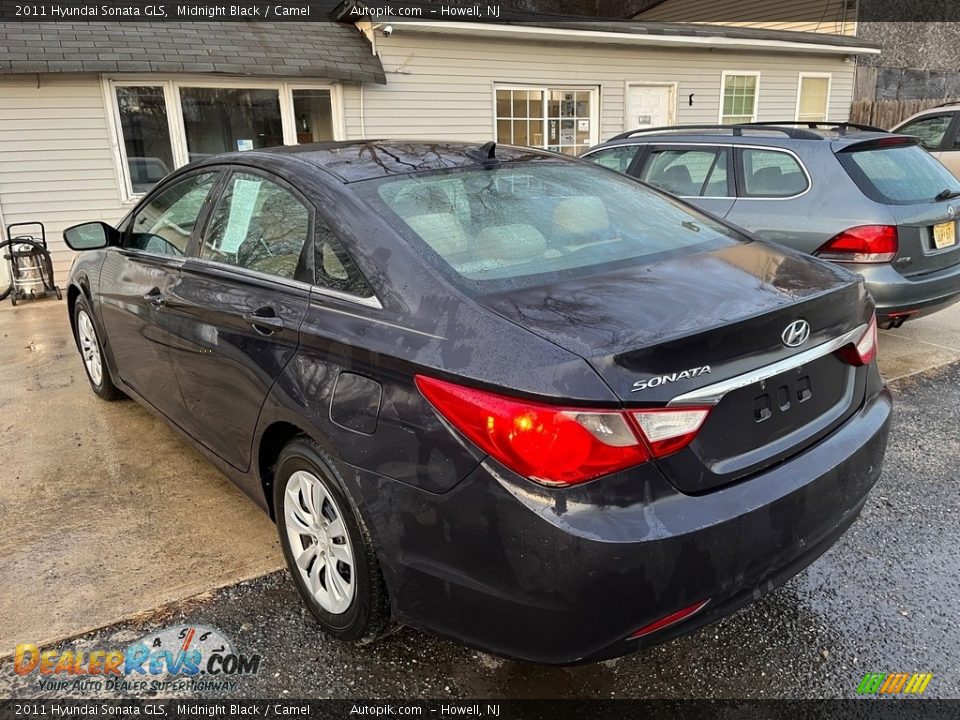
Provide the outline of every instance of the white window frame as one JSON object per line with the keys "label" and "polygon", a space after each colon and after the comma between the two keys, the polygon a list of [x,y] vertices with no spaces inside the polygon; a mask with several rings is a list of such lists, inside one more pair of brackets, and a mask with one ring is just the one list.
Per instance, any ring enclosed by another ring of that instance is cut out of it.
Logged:
{"label": "white window frame", "polygon": [[750,122],[756,122],[757,120],[760,97],[761,75],[760,71],[734,70],[722,70],[719,95],[718,124],[724,124],[724,102],[726,83],[728,77],[733,76],[752,76],[756,78],[753,109]]}
{"label": "white window frame", "polygon": [[[525,84],[494,82],[491,88],[493,128],[492,136],[497,138],[497,122],[501,119],[497,112],[497,90],[539,91],[544,93],[541,118],[544,141],[548,136],[548,99],[546,94],[551,91],[566,92],[590,92],[590,136],[586,147],[591,147],[599,143],[599,117],[600,85]],[[545,149],[549,147],[549,143],[544,142],[541,148]]]}
{"label": "white window frame", "polygon": [[795,116],[795,120],[800,121],[800,105],[802,94],[803,79],[808,78],[827,78],[827,87],[826,98],[823,121],[828,121],[830,112],[830,103],[832,87],[832,73],[826,72],[801,72],[798,74],[797,89],[797,94]]}
{"label": "white window frame", "polygon": [[331,99],[334,140],[342,140],[345,136],[342,90],[339,83],[277,80],[268,78],[263,80],[224,78],[213,76],[140,75],[105,75],[101,77],[102,88],[107,114],[119,192],[122,204],[135,204],[146,193],[134,193],[132,188],[116,94],[116,87],[154,87],[162,89],[166,106],[173,161],[176,169],[189,162],[188,152],[180,96],[180,87],[197,87],[235,89],[261,89],[278,91],[284,145],[298,145],[293,99],[293,90],[329,90]]}

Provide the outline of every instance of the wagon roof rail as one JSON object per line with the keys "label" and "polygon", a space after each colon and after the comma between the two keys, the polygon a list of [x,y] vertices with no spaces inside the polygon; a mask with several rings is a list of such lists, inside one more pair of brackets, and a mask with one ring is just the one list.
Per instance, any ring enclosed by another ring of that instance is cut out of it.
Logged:
{"label": "wagon roof rail", "polygon": [[755,131],[761,130],[775,132],[779,132],[792,139],[813,139],[822,140],[824,136],[805,129],[794,127],[785,127],[770,123],[743,123],[731,125],[711,124],[676,125],[629,130],[610,139],[619,140],[641,135],[663,133],[694,131],[699,130],[728,131],[734,136],[743,136],[744,130]]}

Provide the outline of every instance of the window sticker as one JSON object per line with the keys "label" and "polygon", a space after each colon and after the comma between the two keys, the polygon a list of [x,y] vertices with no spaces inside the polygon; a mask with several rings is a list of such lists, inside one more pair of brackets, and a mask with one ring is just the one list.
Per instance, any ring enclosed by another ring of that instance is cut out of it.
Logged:
{"label": "window sticker", "polygon": [[238,179],[234,180],[232,192],[230,199],[230,213],[226,230],[223,237],[219,251],[228,254],[235,254],[247,236],[251,220],[258,198],[262,182],[261,180]]}

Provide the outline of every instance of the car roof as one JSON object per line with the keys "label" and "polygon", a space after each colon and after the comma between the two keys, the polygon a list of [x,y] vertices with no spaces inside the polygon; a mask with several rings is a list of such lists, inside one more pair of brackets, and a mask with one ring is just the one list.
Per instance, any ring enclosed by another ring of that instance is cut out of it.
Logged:
{"label": "car roof", "polygon": [[952,112],[960,111],[960,102],[949,102],[924,109],[912,115],[897,123],[894,127],[900,127],[908,122],[931,115],[935,115]]}
{"label": "car roof", "polygon": [[758,123],[738,126],[681,126],[654,129],[649,131],[639,130],[622,134],[589,150],[619,145],[678,142],[715,144],[721,139],[726,144],[765,145],[795,149],[827,141],[833,150],[854,144],[890,136],[894,134],[881,129],[841,124],[829,124],[822,127],[809,127],[803,124]]}
{"label": "car roof", "polygon": [[346,184],[376,178],[462,167],[481,167],[492,161],[487,157],[492,147],[495,162],[528,162],[538,160],[576,160],[572,157],[533,148],[504,145],[441,141],[357,140],[274,147],[260,150],[229,153],[208,159],[215,164],[241,160],[247,163],[258,156],[279,159],[290,158],[320,168]]}

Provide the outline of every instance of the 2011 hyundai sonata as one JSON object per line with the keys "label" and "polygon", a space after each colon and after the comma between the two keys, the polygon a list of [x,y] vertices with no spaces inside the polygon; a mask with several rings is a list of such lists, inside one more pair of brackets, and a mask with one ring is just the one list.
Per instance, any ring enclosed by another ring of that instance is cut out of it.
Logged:
{"label": "2011 hyundai sonata", "polygon": [[756,239],[682,202],[593,164],[527,148],[371,141],[253,151],[209,158],[170,174],[115,228],[95,222],[68,229],[64,238],[79,254],[70,274],[69,312],[91,386],[105,400],[128,394],[162,415],[274,518],[296,587],[324,630],[340,639],[374,639],[395,619],[499,653],[546,663],[578,662],[626,653],[708,624],[782,583],[824,552],[854,522],[881,470],[892,403],[877,370],[874,308],[861,279],[837,267]]}

